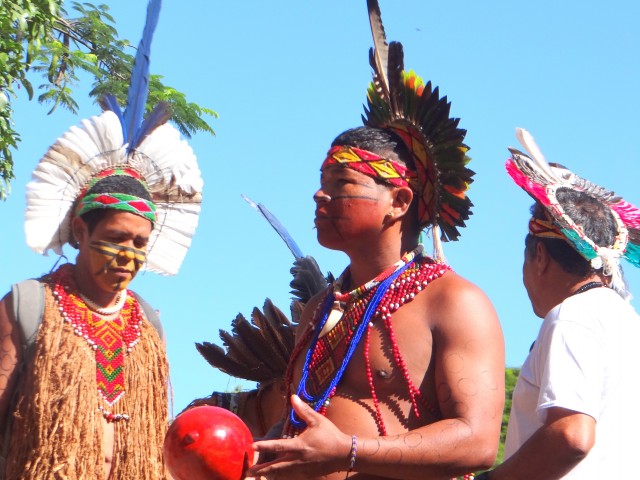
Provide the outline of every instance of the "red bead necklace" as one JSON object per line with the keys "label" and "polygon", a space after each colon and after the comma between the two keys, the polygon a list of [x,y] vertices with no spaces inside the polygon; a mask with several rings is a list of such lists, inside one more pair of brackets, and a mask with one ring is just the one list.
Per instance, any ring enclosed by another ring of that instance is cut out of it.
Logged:
{"label": "red bead necklace", "polygon": [[[435,262],[425,257],[418,257],[403,273],[390,284],[383,296],[369,325],[378,318],[382,320],[392,347],[392,354],[395,363],[402,373],[411,399],[413,412],[420,418],[419,404],[426,408],[437,417],[439,412],[429,404],[410,377],[408,369],[399,349],[391,320],[392,314],[404,304],[409,302],[425,287],[432,281],[440,277],[451,269],[447,265]],[[341,361],[351,338],[362,320],[365,311],[376,291],[379,282],[370,289],[355,289],[362,290],[361,295],[353,295],[345,306],[344,317],[330,330],[322,338],[318,338],[309,363],[306,389],[313,393],[319,392],[328,385],[333,377],[329,369]],[[382,416],[372,374],[369,356],[370,334],[371,328],[367,328],[364,340],[364,353],[368,383],[375,410],[375,420],[381,435],[386,435],[386,429]],[[315,335],[319,335],[318,329],[312,326],[305,333],[302,340],[298,342],[292,354],[286,379],[290,395],[292,390],[293,364]],[[325,415],[331,397],[335,394],[335,387],[325,402],[317,411]],[[290,424],[285,429],[286,436],[295,436],[301,432]],[[313,326],[318,324],[322,301],[314,314]]]}
{"label": "red bead necklace", "polygon": [[139,304],[128,291],[123,292],[126,298],[121,310],[115,318],[107,319],[88,308],[77,289],[74,277],[74,267],[68,264],[62,266],[50,276],[53,288],[53,293],[64,321],[71,325],[75,334],[85,339],[88,345],[94,352],[96,364],[96,383],[99,398],[103,404],[98,407],[106,420],[110,422],[130,419],[125,412],[113,413],[113,406],[125,395],[124,380],[125,355],[138,343],[141,333],[142,314]]}

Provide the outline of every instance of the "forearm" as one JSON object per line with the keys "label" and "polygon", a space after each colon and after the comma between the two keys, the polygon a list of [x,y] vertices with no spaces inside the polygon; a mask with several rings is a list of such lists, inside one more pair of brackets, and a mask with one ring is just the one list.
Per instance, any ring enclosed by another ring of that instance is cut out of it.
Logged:
{"label": "forearm", "polygon": [[446,419],[401,435],[375,438],[359,438],[355,466],[356,472],[375,474],[383,477],[412,480],[437,479],[447,479],[490,467],[495,460],[498,444],[497,435],[488,435],[479,428],[475,428],[460,419]]}
{"label": "forearm", "polygon": [[577,448],[568,441],[566,434],[556,428],[542,427],[513,455],[489,474],[487,478],[491,480],[550,480],[559,479],[563,477],[582,461],[588,452],[581,448]]}

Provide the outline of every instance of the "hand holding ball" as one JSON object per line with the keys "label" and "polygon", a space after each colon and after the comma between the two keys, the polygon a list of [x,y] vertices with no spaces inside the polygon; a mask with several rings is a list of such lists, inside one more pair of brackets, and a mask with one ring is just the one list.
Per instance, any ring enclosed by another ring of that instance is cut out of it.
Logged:
{"label": "hand holding ball", "polygon": [[253,439],[249,429],[237,415],[220,407],[208,406],[198,406],[185,411],[176,417],[169,428],[164,441],[164,459],[170,473],[175,480],[240,480],[244,478],[246,470],[252,465],[254,452],[251,447]]}

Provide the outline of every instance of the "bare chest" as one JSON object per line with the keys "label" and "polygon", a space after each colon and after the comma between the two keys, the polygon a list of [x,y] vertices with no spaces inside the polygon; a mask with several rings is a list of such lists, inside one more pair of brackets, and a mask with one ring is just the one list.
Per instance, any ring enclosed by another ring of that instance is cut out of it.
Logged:
{"label": "bare chest", "polygon": [[[309,375],[317,377],[319,384],[324,378],[342,371],[341,378],[337,385],[336,393],[343,393],[355,398],[363,399],[370,398],[373,384],[378,395],[396,395],[407,388],[408,382],[420,388],[428,386],[427,378],[432,356],[432,337],[428,313],[424,309],[420,302],[412,302],[395,311],[390,319],[385,320],[377,315],[369,322],[354,348],[352,355],[348,359],[343,353],[349,350],[348,339],[343,337],[334,342],[330,342],[321,347],[312,343],[306,346],[313,349],[306,355],[300,355],[296,361],[293,382],[296,386],[303,376],[303,369],[314,368],[322,372],[306,372],[307,380]],[[328,355],[325,351],[325,359],[312,367],[309,363],[309,358],[319,358],[319,349],[332,350]],[[345,345],[337,345],[341,341]]]}

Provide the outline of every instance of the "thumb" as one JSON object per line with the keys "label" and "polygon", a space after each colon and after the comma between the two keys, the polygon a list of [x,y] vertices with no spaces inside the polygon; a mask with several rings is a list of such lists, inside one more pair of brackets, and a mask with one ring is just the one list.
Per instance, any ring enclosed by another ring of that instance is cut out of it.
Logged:
{"label": "thumb", "polygon": [[308,404],[301,400],[298,395],[291,395],[291,403],[294,410],[298,417],[306,423],[308,427],[318,426],[319,420],[322,416],[312,409]]}

